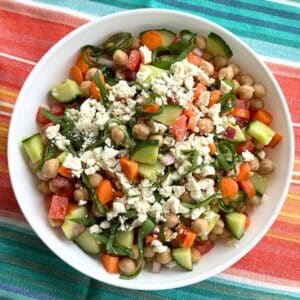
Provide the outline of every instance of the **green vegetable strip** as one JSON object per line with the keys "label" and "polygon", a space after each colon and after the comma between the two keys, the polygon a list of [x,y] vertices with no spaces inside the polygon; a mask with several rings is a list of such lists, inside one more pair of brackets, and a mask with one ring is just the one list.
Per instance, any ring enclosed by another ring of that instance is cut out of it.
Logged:
{"label": "green vegetable strip", "polygon": [[236,163],[237,159],[237,154],[234,145],[227,141],[222,141],[217,144],[218,151],[217,160],[217,164],[216,166],[220,168],[225,170],[229,170],[233,169]]}
{"label": "green vegetable strip", "polygon": [[130,280],[135,278],[139,275],[143,268],[143,264],[141,263],[139,267],[138,267],[134,273],[128,274],[121,274],[119,278],[121,279]]}
{"label": "green vegetable strip", "polygon": [[200,202],[194,204],[183,202],[181,202],[181,205],[187,208],[191,208],[192,209],[197,208],[204,207],[210,204],[211,201],[221,196],[218,194],[214,194],[210,196],[204,200]]}
{"label": "green vegetable strip", "polygon": [[101,100],[103,104],[107,109],[108,107],[108,94],[106,90],[104,85],[99,78],[100,78],[99,73],[99,71],[97,71],[94,76],[94,81],[96,84],[100,91],[101,96]]}
{"label": "green vegetable strip", "polygon": [[43,108],[42,111],[42,115],[54,123],[57,124],[63,125],[64,121],[63,122],[63,117],[59,117],[59,116],[53,114],[47,110]]}
{"label": "green vegetable strip", "polygon": [[114,51],[119,49],[122,50],[127,50],[132,45],[133,39],[131,33],[126,32],[123,32],[112,35],[103,45],[105,53],[110,55],[114,53]]}
{"label": "green vegetable strip", "polygon": [[231,110],[235,107],[237,103],[237,99],[235,95],[231,93],[229,93],[221,95],[220,99],[221,107],[221,112],[223,112],[223,113]]}
{"label": "green vegetable strip", "polygon": [[193,33],[187,30],[183,30],[180,35],[181,37],[180,41],[171,45],[170,45],[169,49],[175,54],[181,54],[189,45],[192,41],[196,34]]}
{"label": "green vegetable strip", "polygon": [[139,227],[138,234],[138,247],[141,259],[142,257],[143,259],[143,242],[145,237],[152,232],[155,226],[155,224],[151,221],[153,220],[148,219]]}

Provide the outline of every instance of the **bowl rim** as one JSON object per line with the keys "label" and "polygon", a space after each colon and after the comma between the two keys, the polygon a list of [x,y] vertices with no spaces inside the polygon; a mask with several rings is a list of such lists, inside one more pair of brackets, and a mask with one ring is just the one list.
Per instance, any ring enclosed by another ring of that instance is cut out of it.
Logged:
{"label": "bowl rim", "polygon": [[[282,207],[287,195],[291,181],[294,158],[294,139],[292,123],[286,100],[280,88],[278,83],[271,72],[265,64],[249,46],[238,37],[223,27],[205,18],[188,13],[181,12],[169,9],[145,8],[147,9],[137,9],[118,12],[101,17],[84,24],[65,36],[49,49],[32,70],[24,83],[18,96],[9,126],[7,156],[8,154],[8,165],[10,180],[18,203],[27,221],[38,236],[47,247],[68,265],[87,276],[101,282],[115,286],[129,289],[144,290],[160,290],[177,288],[193,284],[209,278],[220,273],[235,263],[249,252],[264,236],[276,219]],[[161,13],[173,15],[180,17],[189,18],[193,19],[197,22],[201,21],[202,23],[211,25],[232,38],[235,42],[240,44],[246,48],[251,56],[255,58],[260,66],[268,75],[277,93],[278,93],[287,125],[289,146],[289,153],[286,153],[290,158],[287,170],[288,174],[285,185],[278,203],[271,217],[260,232],[237,254],[232,257],[221,265],[210,271],[203,274],[195,274],[194,276],[184,279],[179,282],[175,281],[151,286],[151,280],[149,286],[141,285],[136,286],[133,281],[120,281],[111,276],[99,278],[91,274],[79,264],[74,265],[74,261],[54,245],[48,241],[42,230],[35,226],[24,203],[17,199],[21,199],[22,192],[18,189],[17,176],[12,172],[14,163],[14,158],[10,154],[15,146],[14,135],[15,128],[18,121],[16,116],[21,108],[21,100],[26,94],[28,88],[32,83],[32,78],[43,69],[45,62],[61,47],[75,36],[80,34],[96,24],[101,23],[123,16],[130,16],[134,14],[152,14],[156,14]]]}

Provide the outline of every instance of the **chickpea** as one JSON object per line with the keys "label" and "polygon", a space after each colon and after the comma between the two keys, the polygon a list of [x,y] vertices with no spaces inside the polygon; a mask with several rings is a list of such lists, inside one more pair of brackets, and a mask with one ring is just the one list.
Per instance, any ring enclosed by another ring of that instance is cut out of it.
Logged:
{"label": "chickpea", "polygon": [[200,50],[204,50],[206,47],[206,38],[200,35],[197,35],[195,38],[195,43],[198,49],[199,48]]}
{"label": "chickpea", "polygon": [[121,259],[120,260],[118,264],[119,270],[120,268],[121,273],[125,274],[129,274],[134,273],[136,269],[136,265],[134,261],[132,259],[125,257]]}
{"label": "chickpea", "polygon": [[233,93],[236,95],[238,92],[238,90],[240,86],[239,82],[237,80],[233,79],[232,82],[234,86],[233,89]]}
{"label": "chickpea", "polygon": [[258,172],[262,175],[267,175],[271,173],[275,170],[275,163],[271,160],[267,158],[264,158],[264,159],[260,161],[260,164]]}
{"label": "chickpea", "polygon": [[254,84],[254,80],[252,76],[248,74],[243,74],[239,76],[239,81],[241,85],[248,85],[250,86]]}
{"label": "chickpea", "polygon": [[213,132],[214,128],[214,126],[213,121],[209,118],[203,118],[198,121],[198,125],[200,132],[200,133],[205,134],[207,134]]}
{"label": "chickpea", "polygon": [[218,200],[212,200],[211,205],[210,203],[211,208],[214,212],[218,213],[220,210],[218,202]]}
{"label": "chickpea", "polygon": [[163,136],[161,135],[153,135],[148,139],[153,140],[158,140],[159,142],[159,146],[162,146],[163,142]]}
{"label": "chickpea", "polygon": [[262,99],[258,98],[254,98],[250,100],[250,107],[252,110],[256,110],[263,109],[264,105],[264,103]]}
{"label": "chickpea", "polygon": [[132,247],[133,253],[133,257],[132,258],[136,260],[139,258],[139,252],[138,247],[135,243]]}
{"label": "chickpea", "polygon": [[102,175],[101,175],[97,173],[93,173],[95,174],[88,175],[88,178],[90,183],[92,187],[97,188],[99,185],[103,180],[103,179]]}
{"label": "chickpea", "polygon": [[192,202],[192,199],[189,192],[185,191],[180,197],[180,200],[186,203],[188,203]]}
{"label": "chickpea", "polygon": [[217,223],[214,228],[212,233],[216,235],[218,235],[222,234],[224,230],[224,225],[225,227],[223,220],[219,219]]}
{"label": "chickpea", "polygon": [[239,65],[235,64],[231,63],[233,64],[229,64],[229,65],[233,70],[234,73],[234,77],[240,75],[241,70]]}
{"label": "chickpea", "polygon": [[234,73],[232,68],[229,66],[225,68],[221,68],[219,71],[218,78],[221,80],[225,79],[226,80],[232,80],[233,76],[234,78]]}
{"label": "chickpea", "polygon": [[42,175],[47,178],[53,178],[57,176],[58,174],[59,165],[59,161],[58,160],[54,158],[54,159],[47,160],[44,164],[42,168]]}
{"label": "chickpea", "polygon": [[78,202],[81,200],[83,200],[87,201],[89,198],[89,194],[86,188],[84,187],[83,187],[79,189],[75,189],[73,195],[75,201]]}
{"label": "chickpea", "polygon": [[191,230],[197,234],[198,235],[200,235],[205,234],[208,230],[208,223],[204,218],[200,218],[192,222],[191,226]]}
{"label": "chickpea", "polygon": [[137,50],[139,49],[140,45],[140,40],[139,39],[134,37],[133,40],[132,45],[131,43],[130,49]]}
{"label": "chickpea", "polygon": [[113,140],[116,144],[122,144],[120,143],[124,142],[125,138],[125,134],[124,133],[118,126],[114,126],[111,131],[111,136]]}
{"label": "chickpea", "polygon": [[90,91],[91,81],[83,81],[80,85],[81,92],[83,97],[85,98],[89,98],[91,94],[90,95]]}
{"label": "chickpea", "polygon": [[193,247],[191,248],[192,262],[192,263],[196,263],[200,260],[201,256],[201,254],[199,250]]}
{"label": "chickpea", "polygon": [[251,171],[255,171],[254,172],[259,170],[260,165],[259,161],[257,157],[253,157],[255,158],[253,159],[249,162],[251,170]]}
{"label": "chickpea", "polygon": [[50,194],[51,192],[50,188],[49,187],[49,183],[47,181],[43,181],[38,185],[38,189],[44,194]]}
{"label": "chickpea", "polygon": [[126,65],[128,61],[128,57],[127,53],[122,50],[119,49],[117,50],[113,53],[113,61],[115,65],[120,66],[124,66]]}
{"label": "chickpea", "polygon": [[212,60],[213,56],[212,54],[206,51],[204,51],[202,57],[204,60],[208,61]]}
{"label": "chickpea", "polygon": [[168,228],[173,228],[180,222],[179,219],[176,214],[170,213],[166,216],[166,223]]}
{"label": "chickpea", "polygon": [[171,229],[166,227],[164,230],[164,238],[166,242],[168,242],[172,240],[173,232]]}
{"label": "chickpea", "polygon": [[254,90],[250,85],[241,85],[238,89],[238,93],[241,99],[246,100],[248,100],[252,98]]}
{"label": "chickpea", "polygon": [[206,61],[202,61],[200,65],[200,68],[204,70],[204,72],[208,74],[210,76],[212,76],[214,73],[214,68],[213,64],[209,63],[211,62]]}
{"label": "chickpea", "polygon": [[38,171],[36,174],[39,179],[43,181],[48,181],[49,179],[50,178],[46,178],[41,171]]}
{"label": "chickpea", "polygon": [[255,97],[259,98],[263,98],[266,94],[266,90],[264,86],[260,84],[255,84],[253,85],[254,91],[254,93]]}
{"label": "chickpea", "polygon": [[93,81],[95,73],[99,70],[96,68],[90,68],[85,75],[86,80],[89,81]]}
{"label": "chickpea", "polygon": [[248,206],[251,208],[259,206],[261,203],[261,197],[260,197],[256,195],[255,195],[249,199],[247,205]]}
{"label": "chickpea", "polygon": [[147,140],[150,134],[150,129],[145,124],[139,123],[140,124],[135,124],[132,129],[132,133],[134,137],[135,138],[141,140]]}
{"label": "chickpea", "polygon": [[157,253],[155,256],[155,260],[160,263],[163,264],[168,264],[172,259],[171,255],[170,250],[168,250],[162,253]]}
{"label": "chickpea", "polygon": [[213,63],[214,67],[217,71],[221,69],[222,68],[226,67],[228,64],[228,59],[224,57],[220,56],[215,56],[213,59]]}
{"label": "chickpea", "polygon": [[153,258],[155,256],[155,252],[153,251],[153,247],[151,246],[146,246],[144,249],[144,257],[147,258],[145,257],[149,258]]}

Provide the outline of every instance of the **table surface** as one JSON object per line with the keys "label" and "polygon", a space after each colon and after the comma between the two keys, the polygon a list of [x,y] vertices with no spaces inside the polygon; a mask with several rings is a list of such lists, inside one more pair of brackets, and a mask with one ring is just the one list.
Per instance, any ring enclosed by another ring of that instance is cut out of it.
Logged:
{"label": "table surface", "polygon": [[[0,0],[0,195],[0,297],[4,299],[137,299],[288,299],[300,299],[300,127],[300,4],[292,1],[234,0],[195,1],[161,0],[142,1],[138,0],[115,0],[93,1],[73,0],[61,1],[57,0],[19,1]],[[19,209],[10,184],[6,157],[9,123],[18,93],[29,73],[46,51],[65,35],[91,19],[122,10],[147,7],[166,8],[189,12],[209,19],[225,27],[240,37],[261,56],[275,76],[283,91],[292,115],[296,142],[296,156],[292,182],[288,196],[278,218],[269,231],[256,247],[241,260],[221,274],[208,280],[180,289],[153,292],[131,291],[110,286],[91,279],[72,269],[52,253],[38,238],[28,225]]]}

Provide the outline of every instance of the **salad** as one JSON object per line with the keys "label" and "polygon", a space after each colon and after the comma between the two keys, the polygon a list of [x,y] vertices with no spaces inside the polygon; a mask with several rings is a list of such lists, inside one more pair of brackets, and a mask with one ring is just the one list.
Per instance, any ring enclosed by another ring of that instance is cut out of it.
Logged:
{"label": "salad", "polygon": [[38,107],[36,118],[40,131],[22,141],[23,147],[29,158],[29,165],[39,180],[39,189],[44,195],[50,225],[61,229],[67,239],[72,240],[86,253],[97,256],[108,273],[120,273],[120,278],[131,279],[138,275],[145,266],[150,264],[154,273],[165,267],[172,268],[178,266],[190,272],[203,255],[212,249],[218,239],[225,239],[231,244],[240,240],[251,223],[250,218],[251,209],[259,205],[265,192],[269,174],[274,171],[275,163],[267,157],[266,149],[274,148],[281,140],[281,135],[270,127],[273,117],[264,107],[265,87],[248,74],[241,72],[240,66],[229,61],[233,54],[229,46],[221,37],[212,32],[207,37],[185,30],[177,34],[167,29],[141,31],[138,38],[127,32],[115,33],[100,46],[88,45],[82,47],[76,63],[71,67],[69,78],[50,89],[48,103]]}

